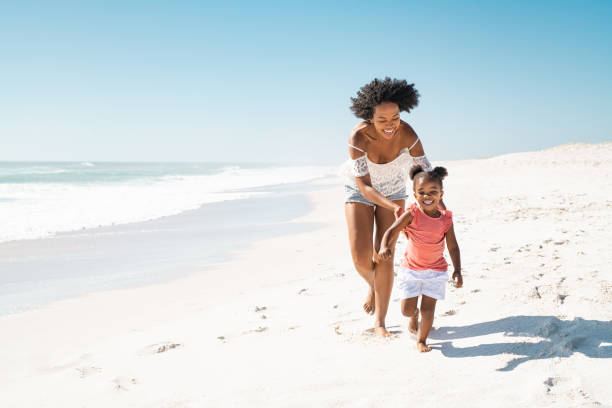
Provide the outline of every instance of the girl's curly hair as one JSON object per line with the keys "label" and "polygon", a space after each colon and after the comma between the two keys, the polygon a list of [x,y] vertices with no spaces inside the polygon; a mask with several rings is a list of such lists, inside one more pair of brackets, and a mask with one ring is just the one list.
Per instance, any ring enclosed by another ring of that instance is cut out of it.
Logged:
{"label": "girl's curly hair", "polygon": [[414,84],[408,84],[406,80],[391,79],[387,76],[384,80],[376,79],[365,85],[357,92],[357,97],[351,98],[352,104],[351,109],[358,118],[369,120],[373,117],[375,106],[379,105],[384,102],[391,102],[395,103],[399,106],[399,110],[409,112],[413,108],[418,105],[419,93],[414,87]]}
{"label": "girl's curly hair", "polygon": [[426,172],[421,165],[416,165],[411,168],[409,173],[410,179],[416,182],[417,178],[423,178],[427,181],[433,181],[439,183],[442,188],[443,186],[443,180],[448,174],[447,168],[441,167],[436,167],[432,170]]}

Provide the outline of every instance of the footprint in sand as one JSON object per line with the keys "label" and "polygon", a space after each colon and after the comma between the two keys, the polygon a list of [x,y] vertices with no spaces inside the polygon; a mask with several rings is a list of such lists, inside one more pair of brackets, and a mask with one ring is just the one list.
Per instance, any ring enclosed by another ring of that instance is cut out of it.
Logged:
{"label": "footprint in sand", "polygon": [[596,400],[583,389],[577,381],[569,378],[557,377],[549,377],[542,383],[544,384],[546,393],[552,397],[556,395],[572,395],[572,401],[574,402],[574,406],[589,407],[600,407],[604,405]]}
{"label": "footprint in sand", "polygon": [[452,316],[456,314],[457,313],[456,311],[451,309],[452,310],[449,310],[443,313],[442,316]]}
{"label": "footprint in sand", "polygon": [[[262,312],[268,309],[267,308],[266,306],[265,306],[256,306],[254,309],[255,312],[258,313]],[[260,316],[261,319],[267,319],[267,317],[265,314],[261,313]]]}
{"label": "footprint in sand", "polygon": [[156,354],[163,353],[169,350],[176,349],[174,348],[182,347],[183,345],[179,343],[169,342],[161,342],[163,343],[159,343],[148,346],[140,352],[142,353],[140,354]]}
{"label": "footprint in sand", "polygon": [[123,377],[116,377],[113,381],[114,385],[114,389],[117,391],[129,391],[132,387],[138,383],[137,379],[132,377],[133,378]]}
{"label": "footprint in sand", "polygon": [[86,367],[76,368],[76,370],[79,374],[80,378],[85,378],[90,376],[101,372],[102,370],[101,368],[92,366],[88,366],[90,367]]}
{"label": "footprint in sand", "polygon": [[58,372],[66,369],[73,368],[82,364],[86,360],[90,359],[92,355],[90,354],[84,354],[79,357],[66,362],[42,369],[43,372],[50,372],[48,373]]}
{"label": "footprint in sand", "polygon": [[478,293],[482,290],[478,289],[475,289],[471,290],[471,293]]}
{"label": "footprint in sand", "polygon": [[554,387],[562,381],[564,380],[558,377],[549,377],[548,379],[544,381],[544,385],[545,383],[547,393],[552,391],[553,387]]}
{"label": "footprint in sand", "polygon": [[305,288],[303,288],[297,292],[299,293],[297,294],[300,294],[304,293],[309,289]]}
{"label": "footprint in sand", "polygon": [[243,334],[258,333],[264,332],[264,331],[268,330],[268,327],[263,326],[259,326],[258,328],[250,330],[243,332]]}
{"label": "footprint in sand", "polygon": [[387,327],[389,335],[384,337],[382,337],[376,332],[374,328],[368,328],[362,332],[362,338],[366,338],[370,340],[381,341],[388,341],[395,338],[398,338],[401,333],[402,335],[402,330],[399,330],[399,326],[389,326]]}
{"label": "footprint in sand", "polygon": [[534,286],[530,292],[529,291],[528,297],[533,298],[541,299],[541,294],[540,296],[539,290],[537,286]]}

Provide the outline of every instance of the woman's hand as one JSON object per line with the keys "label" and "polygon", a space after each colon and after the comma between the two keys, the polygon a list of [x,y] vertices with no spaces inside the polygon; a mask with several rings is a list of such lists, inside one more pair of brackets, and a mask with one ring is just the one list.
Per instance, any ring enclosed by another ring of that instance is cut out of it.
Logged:
{"label": "woman's hand", "polygon": [[392,253],[391,249],[386,246],[381,246],[381,247],[376,257],[376,259],[377,263],[381,261],[385,261],[391,258]]}

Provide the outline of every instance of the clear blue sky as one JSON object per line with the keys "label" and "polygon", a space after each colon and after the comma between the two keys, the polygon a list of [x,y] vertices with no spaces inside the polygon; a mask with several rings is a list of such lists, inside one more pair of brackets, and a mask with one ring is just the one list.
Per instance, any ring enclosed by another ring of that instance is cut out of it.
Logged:
{"label": "clear blue sky", "polygon": [[78,160],[249,161],[333,164],[347,157],[346,140],[357,119],[351,115],[349,98],[374,77],[390,76],[414,82],[422,96],[419,106],[410,114],[402,114],[421,137],[429,157],[434,160],[483,157],[509,152],[539,149],[570,142],[600,142],[612,139],[612,1],[435,1],[339,1],[335,2],[199,1],[110,1],[38,2],[0,2],[0,160]]}

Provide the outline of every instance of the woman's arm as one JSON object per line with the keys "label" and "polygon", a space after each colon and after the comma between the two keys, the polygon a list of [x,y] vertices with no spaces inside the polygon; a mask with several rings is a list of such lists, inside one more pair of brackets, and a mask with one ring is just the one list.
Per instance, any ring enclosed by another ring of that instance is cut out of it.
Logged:
{"label": "woman's arm", "polygon": [[404,147],[408,147],[411,156],[416,157],[424,156],[425,154],[423,146],[418,136],[412,127],[406,122],[402,121],[401,123],[404,128],[404,132],[402,132],[404,139],[402,143]]}
{"label": "woman's arm", "polygon": [[458,288],[462,287],[463,283],[463,279],[461,273],[461,267],[460,252],[459,248],[454,231],[454,227],[452,223],[446,234],[446,242],[451,259],[454,269],[452,280],[456,281],[455,286]]}
{"label": "woman's arm", "polygon": [[402,214],[385,232],[382,238],[381,242],[380,249],[377,255],[377,261],[390,259],[392,252],[392,248],[394,248],[400,233],[402,232],[407,225],[411,224],[413,217],[411,212],[407,211]]}
{"label": "woman's arm", "polygon": [[357,186],[362,194],[365,198],[379,206],[381,206],[393,211],[397,218],[402,207],[390,200],[371,185],[371,181],[369,173],[366,175],[361,177],[355,177],[356,182]]}

